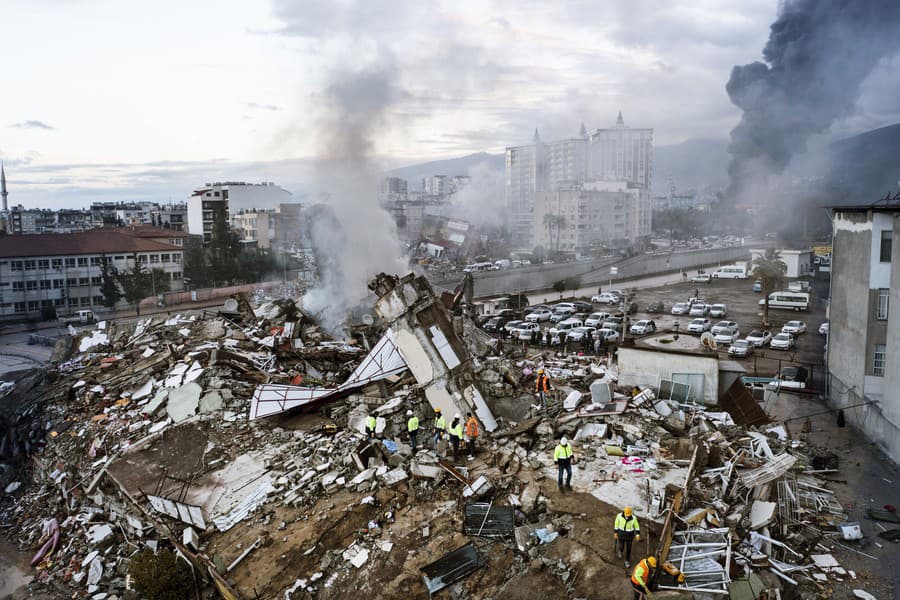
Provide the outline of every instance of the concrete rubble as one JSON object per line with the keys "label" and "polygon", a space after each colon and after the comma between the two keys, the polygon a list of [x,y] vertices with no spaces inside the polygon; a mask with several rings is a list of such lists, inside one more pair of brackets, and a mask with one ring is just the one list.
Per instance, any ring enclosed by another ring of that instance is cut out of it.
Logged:
{"label": "concrete rubble", "polygon": [[[596,565],[577,542],[611,535],[611,515],[630,504],[645,528],[646,548],[686,576],[658,584],[678,597],[740,596],[742,589],[768,590],[768,597],[822,597],[833,584],[857,578],[831,556],[847,518],[818,473],[808,473],[814,451],[786,427],[736,425],[729,412],[657,398],[657,389],[620,389],[617,364],[609,358],[499,348],[464,316],[456,315],[422,278],[381,275],[369,285],[375,295],[373,324],[349,324],[345,337],[334,339],[291,299],[241,298],[242,314],[173,315],[143,319],[130,326],[106,323],[85,334],[59,342],[58,359],[48,371],[26,375],[3,389],[5,405],[18,407],[3,417],[16,438],[4,437],[4,454],[18,457],[3,472],[2,521],[22,547],[36,553],[34,587],[61,596],[126,597],[128,563],[137,549],[169,547],[191,564],[204,597],[331,598],[365,590],[382,576],[381,594],[419,597],[452,586],[459,598],[515,597],[528,586],[569,597],[626,597],[629,593],[622,566]],[[474,461],[452,460],[446,442],[431,446],[431,424],[438,407],[448,419],[471,412],[482,424]],[[558,494],[552,453],[561,435],[575,441],[574,491]],[[548,372],[555,388],[548,409],[534,404],[534,375],[540,366]],[[422,427],[414,455],[406,431],[406,410],[418,415]],[[376,438],[366,440],[365,419],[376,416]],[[466,587],[467,576],[484,569],[478,586]]]}

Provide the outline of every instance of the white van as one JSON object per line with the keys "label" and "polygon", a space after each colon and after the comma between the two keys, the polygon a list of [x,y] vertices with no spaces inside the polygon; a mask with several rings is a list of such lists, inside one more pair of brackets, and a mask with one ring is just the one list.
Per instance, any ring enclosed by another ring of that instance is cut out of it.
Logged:
{"label": "white van", "polygon": [[[779,291],[769,294],[769,308],[778,309],[787,309],[797,311],[809,309],[810,294],[806,292],[786,291]],[[765,299],[761,299],[758,304],[762,307],[765,303]]]}
{"label": "white van", "polygon": [[722,267],[712,275],[713,278],[718,279],[724,279],[728,278],[733,279],[746,279],[749,275],[747,271],[746,265],[733,265]]}

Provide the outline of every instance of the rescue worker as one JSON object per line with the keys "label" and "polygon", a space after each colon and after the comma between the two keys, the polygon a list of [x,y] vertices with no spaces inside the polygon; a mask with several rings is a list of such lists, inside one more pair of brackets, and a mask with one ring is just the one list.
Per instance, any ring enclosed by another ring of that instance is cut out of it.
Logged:
{"label": "rescue worker", "polygon": [[636,566],[631,576],[631,584],[634,591],[633,600],[641,600],[646,596],[647,600],[652,600],[652,595],[649,589],[650,582],[657,565],[657,560],[655,556],[650,556],[640,561]]}
{"label": "rescue worker", "polygon": [[635,515],[634,517],[632,507],[627,506],[615,517],[614,528],[614,538],[616,541],[616,557],[622,558],[624,552],[625,564],[626,568],[630,566],[630,559],[632,544],[633,541],[640,541],[640,525]]}
{"label": "rescue worker", "polygon": [[441,412],[441,408],[436,408],[435,411],[434,427],[435,431],[433,439],[433,445],[434,449],[437,449],[437,444],[439,440],[441,440],[446,429],[446,421]]}
{"label": "rescue worker", "polygon": [[550,390],[550,383],[549,376],[546,375],[543,368],[538,368],[535,384],[535,393],[539,396],[541,409],[546,408],[546,395]]}
{"label": "rescue worker", "polygon": [[376,423],[377,423],[375,416],[370,414],[366,420],[366,427],[367,439],[370,440],[375,436]]}
{"label": "rescue worker", "polygon": [[571,484],[572,472],[573,450],[566,437],[562,437],[554,452],[554,460],[558,466],[558,482],[559,490],[563,492],[563,473],[565,472],[567,476],[566,485],[571,491],[572,487]]}
{"label": "rescue worker", "polygon": [[463,435],[462,420],[461,415],[457,414],[454,417],[448,430],[453,452],[453,459],[455,462],[458,458],[459,450]]}
{"label": "rescue worker", "polygon": [[474,459],[476,444],[479,433],[479,427],[477,419],[473,416],[471,412],[468,412],[465,427],[465,431],[468,454],[468,460]]}
{"label": "rescue worker", "polygon": [[412,453],[415,454],[417,449],[417,437],[419,425],[419,419],[414,415],[412,410],[407,410],[406,414],[408,418],[407,425]]}

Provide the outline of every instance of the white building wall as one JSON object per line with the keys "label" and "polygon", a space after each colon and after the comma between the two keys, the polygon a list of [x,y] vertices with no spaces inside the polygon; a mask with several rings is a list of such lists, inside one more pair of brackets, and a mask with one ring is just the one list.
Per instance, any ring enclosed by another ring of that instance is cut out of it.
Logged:
{"label": "white building wall", "polygon": [[676,374],[698,374],[703,376],[704,383],[702,393],[703,402],[707,405],[718,405],[719,363],[717,356],[708,357],[700,355],[654,351],[631,347],[618,347],[619,385],[628,388],[637,385],[643,387],[658,387],[660,379],[671,379]]}

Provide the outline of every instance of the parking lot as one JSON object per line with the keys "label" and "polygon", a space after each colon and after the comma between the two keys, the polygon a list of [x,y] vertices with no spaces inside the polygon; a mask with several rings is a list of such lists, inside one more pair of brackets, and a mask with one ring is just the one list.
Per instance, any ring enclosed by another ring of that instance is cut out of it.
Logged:
{"label": "parking lot", "polygon": [[[686,329],[692,318],[687,315],[674,316],[670,313],[673,304],[686,301],[697,291],[707,304],[725,304],[727,308],[726,320],[737,321],[742,339],[753,329],[761,329],[763,309],[758,303],[764,294],[752,292],[753,279],[717,279],[707,283],[677,282],[655,287],[630,287],[626,284],[617,287],[625,292],[633,295],[632,301],[638,305],[638,311],[628,317],[630,324],[642,319],[654,319],[658,331],[673,331],[674,325],[678,321],[680,334],[689,335]],[[819,325],[825,321],[825,307],[829,290],[827,279],[815,279],[810,282],[810,309],[806,311],[776,310],[770,308],[768,329],[774,336],[788,320],[800,320],[806,323],[807,331],[795,337],[795,345],[790,351],[774,350],[766,346],[757,348],[747,358],[734,358],[747,369],[749,376],[769,377],[778,373],[783,366],[793,365],[806,367],[810,373],[811,387],[821,390],[824,377],[824,352],[825,336],[818,334]],[[660,314],[648,314],[645,309],[653,302],[662,302],[665,310]],[[594,310],[616,314],[621,307],[594,303]],[[722,358],[727,358],[728,344],[723,344],[718,350]],[[589,297],[565,297],[558,301],[586,300],[591,301]],[[541,327],[544,332],[551,327],[551,323],[543,322]],[[568,349],[572,351],[580,349],[573,344]],[[719,319],[710,317],[713,326]]]}

